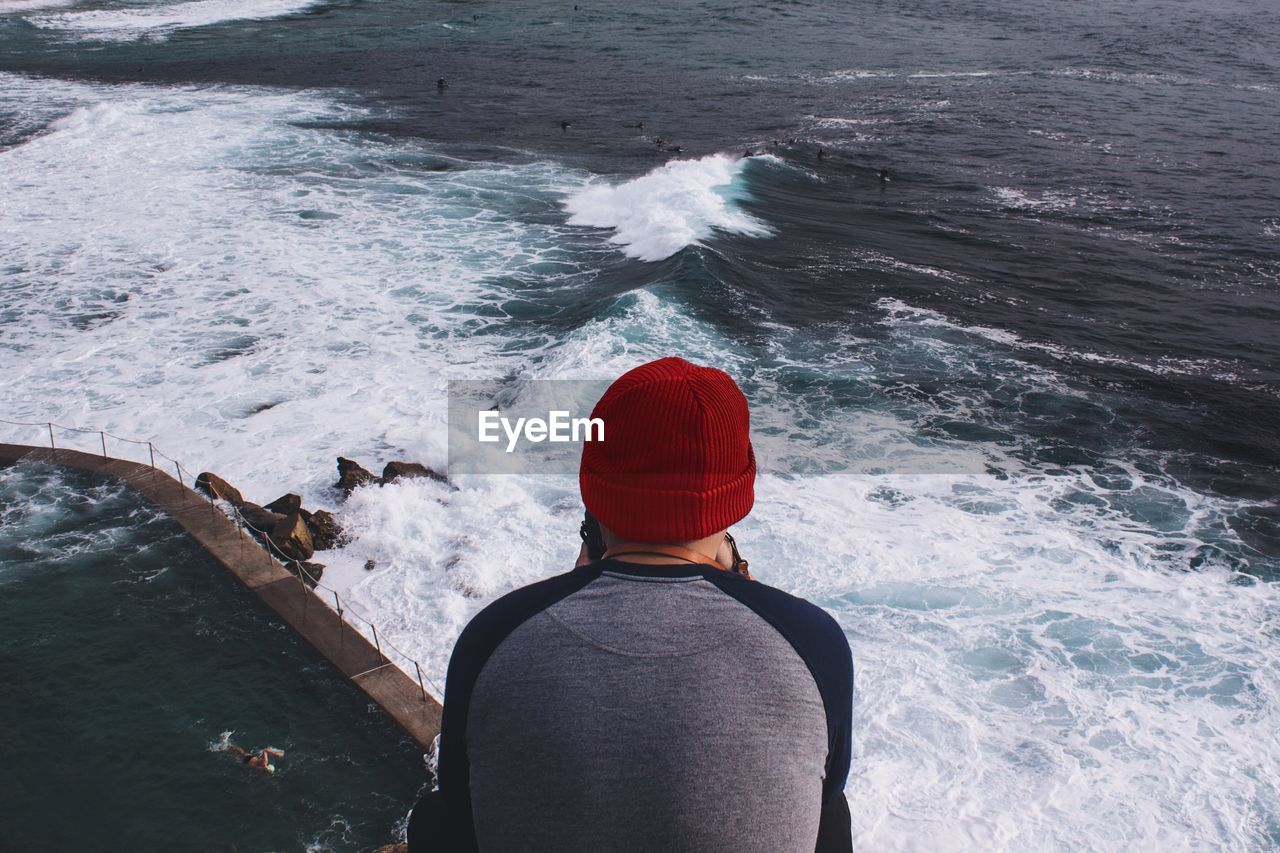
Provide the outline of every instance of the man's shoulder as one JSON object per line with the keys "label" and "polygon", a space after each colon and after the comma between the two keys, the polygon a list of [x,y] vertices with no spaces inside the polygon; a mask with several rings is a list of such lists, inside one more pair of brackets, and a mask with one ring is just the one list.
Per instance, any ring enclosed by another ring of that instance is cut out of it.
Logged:
{"label": "man's shoulder", "polygon": [[489,652],[508,635],[531,617],[580,589],[593,579],[594,574],[580,568],[517,588],[497,598],[476,614],[464,629],[457,643],[457,648],[470,648],[487,647]]}
{"label": "man's shoulder", "polygon": [[811,602],[775,587],[735,575],[725,573],[711,578],[719,588],[753,611],[782,635],[810,669],[822,695],[833,705],[846,703],[844,698],[854,690],[854,660],[845,631],[831,614]]}
{"label": "man's shoulder", "polygon": [[726,592],[753,609],[766,619],[775,619],[799,627],[821,639],[847,644],[843,630],[835,618],[823,608],[801,597],[759,581],[748,580],[737,575],[728,574],[718,585]]}

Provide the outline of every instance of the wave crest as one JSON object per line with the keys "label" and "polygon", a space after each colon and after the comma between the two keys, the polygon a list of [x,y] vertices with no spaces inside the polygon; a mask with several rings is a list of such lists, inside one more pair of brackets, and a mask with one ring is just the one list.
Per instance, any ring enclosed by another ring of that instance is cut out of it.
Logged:
{"label": "wave crest", "polygon": [[744,170],[746,160],[717,154],[694,160],[674,160],[640,177],[616,185],[596,184],[570,195],[563,204],[570,215],[569,224],[612,229],[614,233],[609,242],[620,246],[626,255],[645,261],[662,260],[689,246],[700,244],[716,231],[765,237],[772,233],[764,223],[737,207],[736,200],[744,195],[740,186],[735,190],[735,183]]}

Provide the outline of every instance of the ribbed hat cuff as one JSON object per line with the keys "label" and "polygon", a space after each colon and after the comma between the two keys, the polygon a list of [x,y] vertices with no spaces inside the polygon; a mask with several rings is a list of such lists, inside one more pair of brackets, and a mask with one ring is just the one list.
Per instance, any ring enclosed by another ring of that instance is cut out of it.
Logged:
{"label": "ribbed hat cuff", "polygon": [[680,542],[697,540],[727,528],[743,518],[751,511],[754,501],[755,459],[733,480],[707,490],[693,491],[654,486],[639,486],[609,479],[583,467],[580,471],[580,486],[586,508],[600,523],[625,540],[644,542]]}

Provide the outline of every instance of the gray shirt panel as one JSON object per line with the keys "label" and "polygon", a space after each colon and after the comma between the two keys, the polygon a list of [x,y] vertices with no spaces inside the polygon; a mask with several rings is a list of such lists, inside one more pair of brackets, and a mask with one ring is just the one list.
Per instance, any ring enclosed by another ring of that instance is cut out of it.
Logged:
{"label": "gray shirt panel", "polygon": [[762,851],[813,851],[817,836],[828,742],[823,702],[810,670],[786,639],[756,614],[702,578],[653,578],[606,573],[573,595],[525,621],[498,646],[481,671],[472,694],[467,733],[474,826],[481,851]]}

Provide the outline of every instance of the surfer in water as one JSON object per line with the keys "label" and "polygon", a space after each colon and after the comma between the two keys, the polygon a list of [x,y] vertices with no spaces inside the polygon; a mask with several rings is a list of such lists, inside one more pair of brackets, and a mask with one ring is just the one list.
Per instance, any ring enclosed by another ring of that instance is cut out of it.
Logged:
{"label": "surfer in water", "polygon": [[890,177],[887,168],[881,168],[878,175],[880,183],[886,183],[890,181]]}
{"label": "surfer in water", "polygon": [[234,754],[245,764],[271,774],[275,773],[276,768],[271,758],[283,758],[286,753],[273,747],[266,747],[256,753],[247,751],[237,745],[228,743],[226,749]]}

